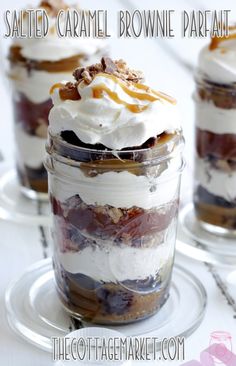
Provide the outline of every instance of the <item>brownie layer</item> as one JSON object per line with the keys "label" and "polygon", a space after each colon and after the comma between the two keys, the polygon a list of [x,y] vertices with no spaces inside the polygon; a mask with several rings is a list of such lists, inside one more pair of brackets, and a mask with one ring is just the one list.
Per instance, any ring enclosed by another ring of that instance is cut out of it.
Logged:
{"label": "brownie layer", "polygon": [[[198,156],[202,158],[208,157],[209,158],[216,159],[214,158],[226,160],[230,163],[235,164],[236,158],[236,134],[217,134],[207,131],[196,128],[196,145]],[[222,121],[222,123],[227,123],[227,121]],[[236,120],[235,122],[235,130],[236,128]]]}
{"label": "brownie layer", "polygon": [[88,205],[82,201],[78,194],[62,204],[52,196],[51,199],[53,214],[64,218],[65,222],[73,226],[79,230],[85,235],[104,240],[111,239],[117,242],[124,242],[135,243],[139,241],[142,236],[151,235],[166,229],[178,212],[178,202],[174,201],[167,204],[163,208],[146,210],[137,207],[133,207],[129,209],[121,208],[115,208],[107,205],[105,206],[98,206]]}
{"label": "brownie layer", "polygon": [[29,72],[32,70],[36,70],[45,71],[50,73],[61,72],[70,72],[75,69],[81,64],[81,60],[85,61],[86,59],[84,55],[76,55],[56,61],[45,61],[29,60],[22,56],[21,51],[21,47],[17,46],[13,46],[10,48],[9,59],[12,65],[20,64],[19,65],[27,68]]}
{"label": "brownie layer", "polygon": [[[47,193],[48,189],[47,174],[46,170],[43,165],[44,155],[37,157],[37,160],[41,160],[42,165],[38,167],[28,166],[26,161],[24,161],[23,157],[27,148],[25,139],[28,135],[28,139],[35,137],[46,141],[48,121],[48,113],[52,106],[51,100],[47,100],[46,102],[36,104],[32,102],[20,92],[13,101],[14,105],[14,118],[16,127],[21,129],[25,132],[24,143],[17,140],[22,137],[16,134],[16,140],[18,155],[18,160],[19,162],[17,170],[19,181],[25,187],[40,193]],[[29,156],[32,154],[38,154],[33,150],[28,151]],[[24,152],[20,150],[24,148]]]}
{"label": "brownie layer", "polygon": [[[101,144],[91,145],[83,143],[75,134],[73,131],[67,130],[62,132],[61,133],[61,139],[58,143],[54,141],[54,147],[60,155],[76,160],[87,163],[91,163],[94,161],[101,160],[101,154],[99,151],[105,151],[102,157],[103,161],[111,159],[115,160],[112,150]],[[138,146],[122,149],[118,154],[122,160],[130,160],[133,162],[142,162],[155,157],[155,147],[160,149],[158,152],[159,156],[163,154],[164,155],[168,153],[169,149],[172,149],[176,148],[174,139],[179,135],[177,134],[164,133],[160,135],[155,137],[151,137],[140,146]],[[168,147],[167,144],[172,141],[173,139],[173,145]],[[76,150],[75,147],[83,148]],[[97,154],[96,154],[95,150],[99,150]],[[180,143],[176,140],[176,144]]]}
{"label": "brownie layer", "polygon": [[[70,312],[74,315],[83,319],[83,320],[99,324],[128,323],[138,320],[144,319],[156,313],[157,310],[161,308],[167,299],[168,295],[169,284],[170,278],[166,279],[165,283],[158,283],[154,289],[149,281],[133,281],[128,283],[121,284],[111,283],[104,283],[98,282],[87,276],[79,274],[73,275],[61,269],[56,268],[56,275],[57,291],[62,302]],[[134,292],[128,289],[131,285],[136,287],[136,291],[142,291],[143,293]]]}
{"label": "brownie layer", "polygon": [[199,184],[195,193],[195,201],[199,201],[210,205],[218,206],[223,208],[232,209],[236,209],[236,200],[234,201],[228,201],[222,197],[215,195],[214,195],[209,192],[203,187],[200,185]]}
{"label": "brownie layer", "polygon": [[[164,303],[168,297],[169,284],[173,257],[174,235],[171,228],[177,213],[177,201],[171,202],[160,208],[145,210],[137,207],[119,209],[111,206],[98,206],[86,205],[77,195],[62,203],[51,196],[52,209],[54,216],[54,239],[56,243],[54,256],[57,287],[60,298],[66,308],[74,315],[88,321],[102,324],[127,323],[146,318],[154,314]],[[89,270],[83,267],[86,273],[90,273],[96,278],[99,266],[103,266],[101,270],[101,275],[110,280],[95,280],[91,277],[78,272],[81,268],[78,256],[93,266]],[[137,265],[144,256],[144,250],[151,249],[150,255],[156,253],[162,257],[155,264],[149,256],[151,264],[143,263],[146,269],[140,268],[137,274]],[[134,249],[131,259],[134,263],[128,262],[127,252],[124,246]],[[122,267],[122,275],[126,280],[118,280],[121,273],[113,273],[115,269],[113,261],[118,268]],[[119,266],[114,248],[118,248],[117,254],[123,262]],[[105,257],[109,251],[109,256],[99,262],[99,256],[103,252]],[[129,278],[138,278],[142,273],[143,279],[135,280]],[[151,273],[155,266],[155,278]],[[86,248],[92,248],[87,253]],[[166,252],[162,253],[164,247]]]}
{"label": "brownie layer", "polygon": [[236,108],[236,88],[233,87],[229,85],[226,85],[214,83],[208,80],[206,85],[202,86],[203,85],[199,85],[197,89],[197,92],[200,98],[204,101],[208,102],[212,102],[215,106],[219,108],[226,109]]}
{"label": "brownie layer", "polygon": [[50,98],[45,102],[41,103],[34,103],[27,98],[24,94],[18,93],[16,98],[13,99],[14,113],[14,117],[15,123],[20,123],[26,132],[31,135],[35,135],[46,139],[47,137],[48,115],[50,110],[52,106],[52,102]]}

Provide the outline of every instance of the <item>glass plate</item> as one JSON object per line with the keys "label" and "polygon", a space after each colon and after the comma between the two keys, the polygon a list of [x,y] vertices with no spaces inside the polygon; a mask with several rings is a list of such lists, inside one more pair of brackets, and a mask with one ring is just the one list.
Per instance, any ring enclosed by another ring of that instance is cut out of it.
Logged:
{"label": "glass plate", "polygon": [[18,182],[15,169],[5,165],[6,164],[1,164],[0,175],[0,219],[11,221],[17,223],[32,225],[38,225],[47,226],[50,224],[49,207],[48,202],[44,202],[30,199],[24,196],[21,191],[19,182]]}
{"label": "glass plate", "polygon": [[[54,284],[54,277],[51,259],[46,259],[35,264],[28,269],[21,277],[11,284],[6,293],[5,301],[6,305],[8,321],[12,329],[27,341],[46,351],[52,351],[51,337],[63,337],[70,332],[75,329],[89,326],[89,324],[83,324],[70,317],[66,312],[60,302],[57,296]],[[145,320],[135,323],[127,325],[106,327],[120,332],[127,336],[144,336],[157,337],[162,340],[165,337],[189,336],[200,324],[203,318],[206,309],[207,297],[205,289],[199,280],[191,273],[176,264],[173,271],[173,278],[169,298],[165,304],[157,314]]]}
{"label": "glass plate", "polygon": [[236,243],[235,238],[217,235],[207,231],[200,224],[195,214],[193,204],[188,204],[180,210],[179,217],[179,222],[177,246],[177,250],[181,253],[194,259],[214,264],[226,266],[235,266],[236,260]]}

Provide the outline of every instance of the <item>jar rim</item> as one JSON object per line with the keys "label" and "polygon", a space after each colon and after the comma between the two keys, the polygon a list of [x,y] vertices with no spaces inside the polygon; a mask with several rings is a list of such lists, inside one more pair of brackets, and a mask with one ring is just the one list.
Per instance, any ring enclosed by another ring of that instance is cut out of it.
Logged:
{"label": "jar rim", "polygon": [[[185,141],[183,136],[182,129],[180,129],[175,133],[171,139],[163,143],[158,146],[158,144],[154,147],[139,149],[114,150],[109,149],[101,150],[82,147],[69,143],[62,138],[58,135],[53,134],[49,126],[48,131],[48,141],[46,145],[46,151],[50,154],[54,153],[58,154],[60,150],[57,150],[57,146],[63,148],[72,150],[76,153],[90,153],[90,155],[94,155],[107,156],[111,155],[113,157],[122,159],[122,156],[129,154],[134,156],[134,158],[137,154],[141,154],[150,153],[147,160],[157,159],[164,160],[170,157],[170,156],[178,147],[182,152]],[[53,152],[52,149],[52,145],[49,141],[53,142]],[[169,149],[171,150],[166,149],[168,146],[173,147]],[[77,159],[69,158],[73,160]],[[162,153],[165,152],[165,154]]]}

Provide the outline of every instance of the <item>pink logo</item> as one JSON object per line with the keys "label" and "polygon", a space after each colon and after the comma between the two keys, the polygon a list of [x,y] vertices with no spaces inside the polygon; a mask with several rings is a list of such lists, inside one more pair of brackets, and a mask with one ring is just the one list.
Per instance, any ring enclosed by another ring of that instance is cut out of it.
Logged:
{"label": "pink logo", "polygon": [[200,361],[193,360],[183,364],[180,366],[214,366],[218,364],[222,364],[226,366],[236,366],[236,355],[232,351],[232,338],[230,333],[222,331],[213,331],[210,336],[210,345],[208,348],[201,352],[200,357]]}

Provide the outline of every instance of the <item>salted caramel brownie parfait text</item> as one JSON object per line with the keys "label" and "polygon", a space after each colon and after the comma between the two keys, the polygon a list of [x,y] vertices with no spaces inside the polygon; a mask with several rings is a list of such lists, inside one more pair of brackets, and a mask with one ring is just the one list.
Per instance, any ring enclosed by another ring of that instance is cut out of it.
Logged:
{"label": "salted caramel brownie parfait text", "polygon": [[51,202],[54,220],[54,262],[58,292],[65,307],[75,316],[97,323],[127,323],[145,318],[153,314],[164,304],[167,299],[174,254],[179,191],[179,179],[182,166],[181,154],[183,141],[176,103],[174,99],[163,93],[155,91],[143,83],[142,73],[130,69],[123,60],[115,61],[103,56],[100,63],[84,68],[79,68],[74,71],[74,83],[57,83],[51,90],[54,105],[49,116],[49,137],[47,147],[48,154],[46,162],[49,175]]}
{"label": "salted caramel brownie parfait text", "polygon": [[202,50],[199,57],[199,71],[196,77],[197,88],[195,96],[196,108],[196,152],[197,156],[196,165],[196,178],[197,182],[195,198],[195,205],[198,216],[202,221],[230,230],[235,230],[236,226],[235,216],[236,208],[236,125],[236,65],[235,61],[236,49],[236,27],[230,27],[230,34],[228,38],[220,38],[214,37],[209,45]]}

